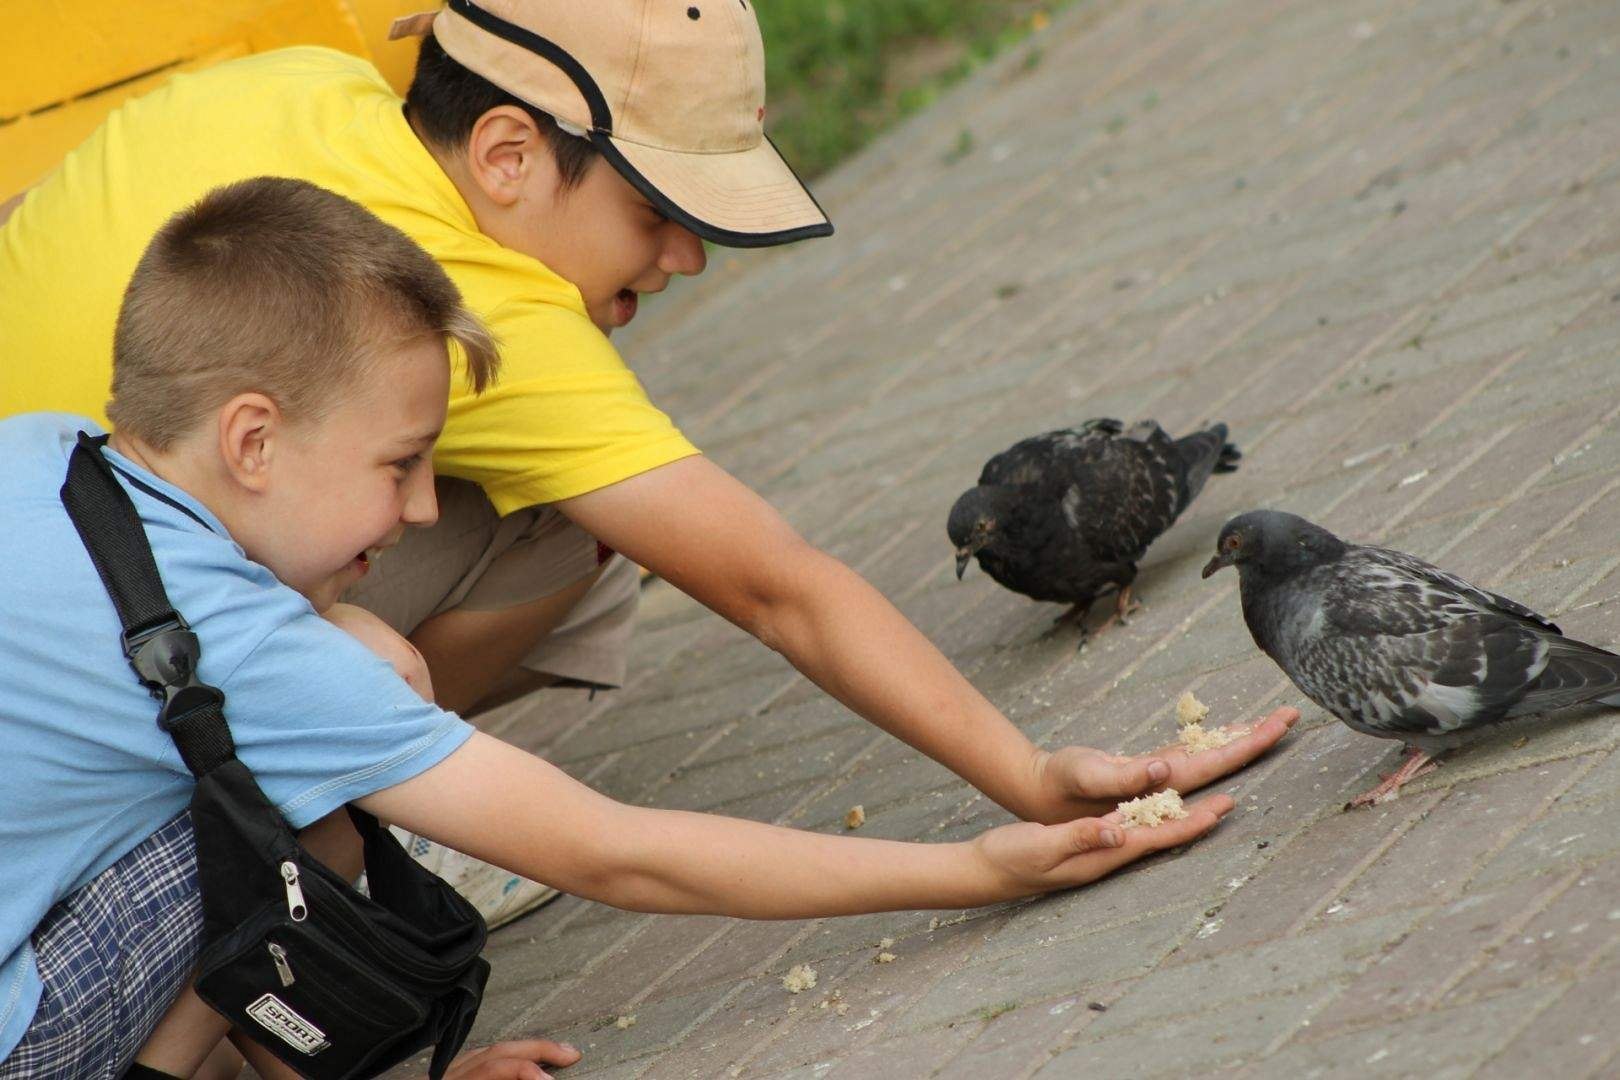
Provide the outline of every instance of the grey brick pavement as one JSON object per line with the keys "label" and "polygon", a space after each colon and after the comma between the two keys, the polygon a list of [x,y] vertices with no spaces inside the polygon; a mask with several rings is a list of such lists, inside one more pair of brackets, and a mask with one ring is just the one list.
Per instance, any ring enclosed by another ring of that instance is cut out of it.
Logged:
{"label": "grey brick pavement", "polygon": [[[1084,2],[817,187],[840,229],[835,238],[773,253],[716,252],[711,274],[647,308],[624,347],[655,396],[707,450],[895,600],[1008,714],[1035,736],[1142,750],[1169,734],[1172,702],[1192,688],[1226,721],[1301,699],[1247,640],[1231,581],[1196,576],[1223,518],[1258,504],[1296,509],[1348,534],[1402,546],[1542,607],[1576,635],[1614,644],[1620,627],[1620,9],[1610,0],[1165,0]],[[1513,735],[1463,753],[1394,804],[1346,815],[1339,805],[1396,760],[1397,747],[1355,735],[1311,707],[1290,744],[1231,785],[1243,810],[1203,844],[1085,890],[933,924],[925,913],[779,925],[625,914],[567,898],[493,937],[494,983],[477,1038],[543,1032],[586,1049],[578,1074],[605,1077],[1445,1076],[1620,1075],[1620,830],[1620,724],[1593,712],[1519,746]],[[861,802],[871,835],[944,840],[1005,819],[947,773],[852,718],[761,647],[661,584],[649,588],[628,690],[593,701],[550,692],[497,716],[496,727],[617,797],[829,829]],[[1147,610],[1076,660],[1071,640],[1041,638],[1052,611],[952,573],[944,511],[989,453],[1028,433],[1102,414],[1156,417],[1171,428],[1224,418],[1248,455],[1149,556],[1139,581]],[[808,962],[821,974],[815,991],[790,997],[778,982],[788,965]],[[899,959],[873,964],[882,937]]]}

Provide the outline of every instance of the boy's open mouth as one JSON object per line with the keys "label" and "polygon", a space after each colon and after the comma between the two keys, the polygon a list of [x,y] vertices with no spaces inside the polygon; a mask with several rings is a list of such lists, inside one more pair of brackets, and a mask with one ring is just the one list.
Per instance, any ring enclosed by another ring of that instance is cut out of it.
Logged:
{"label": "boy's open mouth", "polygon": [[382,547],[375,547],[364,550],[355,557],[352,563],[362,577],[369,571],[372,561],[381,551]]}
{"label": "boy's open mouth", "polygon": [[626,288],[620,290],[615,296],[613,302],[613,325],[618,326],[623,326],[629,323],[635,316],[639,301],[638,294],[633,290]]}

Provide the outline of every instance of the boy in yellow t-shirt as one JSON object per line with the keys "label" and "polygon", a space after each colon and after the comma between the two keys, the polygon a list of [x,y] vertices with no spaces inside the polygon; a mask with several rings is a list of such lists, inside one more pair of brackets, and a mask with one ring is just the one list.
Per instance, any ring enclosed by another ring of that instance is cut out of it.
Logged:
{"label": "boy in yellow t-shirt", "polygon": [[1254,759],[1285,732],[1277,718],[1217,752],[1118,757],[1080,747],[1036,748],[884,598],[843,564],[806,543],[766,502],[696,450],[649,400],[606,336],[635,317],[637,297],[704,268],[702,241],[758,247],[831,233],[827,218],[764,136],[763,48],[749,3],[602,0],[588,4],[452,0],[443,11],[405,21],[405,33],[428,33],[404,107],[369,64],[321,48],[274,51],[183,76],[122,107],[21,204],[0,236],[0,354],[7,358],[0,413],[53,408],[100,416],[116,305],[142,247],[164,219],[214,186],[254,175],[296,176],[350,197],[409,235],[437,259],[501,343],[502,384],[477,398],[453,390],[436,460],[442,520],[385,555],[352,599],[406,634],[427,661],[439,705],[468,712],[557,679],[597,685],[618,684],[636,588],[629,557],[749,631],[854,711],[944,764],[1025,820],[1059,823],[1155,787],[1198,788]]}

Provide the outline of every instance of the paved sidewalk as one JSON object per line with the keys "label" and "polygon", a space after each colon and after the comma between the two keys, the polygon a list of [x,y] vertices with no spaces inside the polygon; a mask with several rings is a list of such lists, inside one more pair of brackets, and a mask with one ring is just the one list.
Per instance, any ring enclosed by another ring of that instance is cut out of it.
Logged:
{"label": "paved sidewalk", "polygon": [[[715,252],[712,274],[649,306],[624,345],[655,397],[707,451],[883,590],[1034,738],[1143,750],[1172,736],[1174,699],[1191,688],[1226,722],[1302,699],[1248,640],[1231,576],[1198,580],[1221,521],[1257,504],[1294,509],[1349,535],[1399,546],[1541,608],[1578,638],[1620,642],[1620,9],[1612,0],[1158,0],[1093,0],[1067,9],[1051,26],[819,186],[839,235],[775,253]],[[1511,736],[1460,754],[1393,804],[1352,814],[1339,807],[1397,761],[1398,746],[1355,735],[1311,706],[1291,740],[1232,786],[1242,809],[1208,841],[1085,890],[936,922],[928,913],[782,924],[628,914],[567,898],[493,937],[495,976],[476,1039],[540,1032],[581,1045],[590,1077],[1310,1077],[1620,1076],[1620,754],[1620,717],[1595,711],[1519,745]],[[865,806],[864,835],[942,841],[1006,819],[943,770],[855,719],[742,634],[661,584],[649,587],[628,690],[595,699],[548,692],[498,717],[502,731],[615,797],[838,831],[846,809]],[[975,568],[958,584],[943,527],[948,506],[988,455],[1023,435],[1101,415],[1156,418],[1175,431],[1205,418],[1226,420],[1247,455],[1240,473],[1217,479],[1142,566],[1143,613],[1076,659],[1072,637],[1042,638],[1054,610],[1001,592]],[[780,977],[801,962],[820,973],[814,990],[789,996]]]}

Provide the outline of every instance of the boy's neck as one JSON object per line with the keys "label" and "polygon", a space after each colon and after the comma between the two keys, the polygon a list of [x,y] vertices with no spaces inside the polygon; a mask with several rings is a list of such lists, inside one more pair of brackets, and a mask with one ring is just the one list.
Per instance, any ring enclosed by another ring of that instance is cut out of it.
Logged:
{"label": "boy's neck", "polygon": [[198,468],[185,451],[183,444],[168,452],[159,451],[138,439],[115,430],[109,437],[109,447],[130,461],[153,475],[186,493],[200,503],[231,532],[228,510],[202,470]]}
{"label": "boy's neck", "polygon": [[480,231],[491,236],[487,223],[489,212],[486,196],[470,176],[463,156],[443,149],[426,136],[416,119],[407,109],[404,114],[408,125],[422,147],[438,166],[455,189],[471,213]]}

